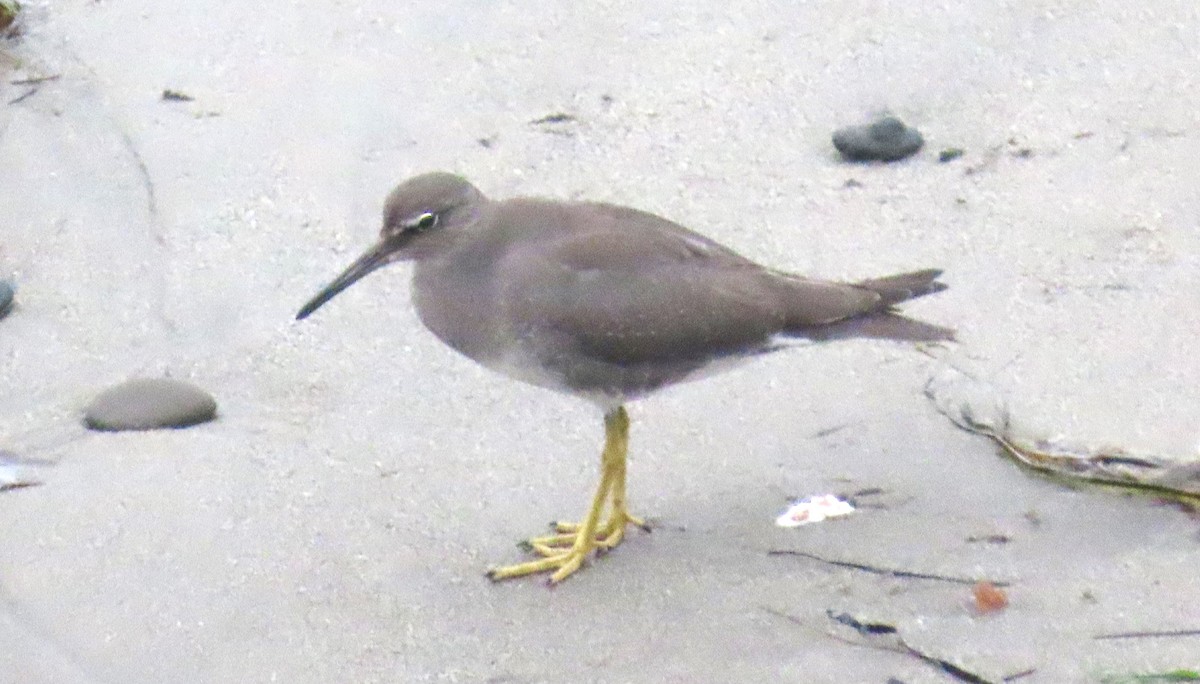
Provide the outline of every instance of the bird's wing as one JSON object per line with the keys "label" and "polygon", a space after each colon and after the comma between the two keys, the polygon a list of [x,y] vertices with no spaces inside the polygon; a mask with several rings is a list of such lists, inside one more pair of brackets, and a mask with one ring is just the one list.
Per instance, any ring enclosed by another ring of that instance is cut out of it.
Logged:
{"label": "bird's wing", "polygon": [[589,205],[596,213],[588,217],[587,230],[548,231],[543,242],[510,252],[502,300],[511,308],[508,320],[517,321],[517,335],[556,340],[556,349],[567,347],[606,362],[625,364],[684,359],[698,361],[766,348],[773,334],[798,326],[824,324],[871,310],[880,300],[879,295],[853,286],[791,277],[761,267],[709,239],[651,214],[609,205]]}

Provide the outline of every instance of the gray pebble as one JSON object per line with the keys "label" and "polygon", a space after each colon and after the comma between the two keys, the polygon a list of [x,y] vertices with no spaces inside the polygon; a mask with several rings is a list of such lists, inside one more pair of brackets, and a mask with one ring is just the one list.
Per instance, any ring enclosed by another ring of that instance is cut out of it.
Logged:
{"label": "gray pebble", "polygon": [[214,399],[202,389],[185,382],[165,378],[161,379],[133,379],[106,390],[94,399],[85,412],[85,423],[90,429],[108,431],[137,430],[186,427],[211,420],[215,417],[217,407]]}
{"label": "gray pebble", "polygon": [[14,288],[6,281],[0,280],[0,318],[3,318],[11,309],[15,293]]}
{"label": "gray pebble", "polygon": [[846,127],[835,132],[832,139],[834,145],[845,158],[854,161],[895,161],[911,155],[921,148],[924,142],[922,136],[916,129],[908,127],[896,117],[886,116],[868,125]]}

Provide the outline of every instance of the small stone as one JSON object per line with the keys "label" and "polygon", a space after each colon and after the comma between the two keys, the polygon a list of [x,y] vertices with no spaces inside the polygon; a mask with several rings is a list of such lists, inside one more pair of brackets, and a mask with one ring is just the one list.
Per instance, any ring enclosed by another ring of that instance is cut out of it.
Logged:
{"label": "small stone", "polygon": [[946,163],[954,160],[964,155],[965,153],[963,149],[959,148],[945,148],[939,154],[938,161],[941,163]]}
{"label": "small stone", "polygon": [[535,125],[554,124],[569,123],[577,121],[577,117],[564,112],[555,112],[531,121],[530,124]]}
{"label": "small stone", "polygon": [[85,424],[91,429],[105,431],[143,430],[162,428],[181,428],[209,421],[215,417],[217,406],[215,400],[207,393],[194,385],[174,379],[163,378],[159,379],[133,379],[104,391],[92,401],[85,413]]}
{"label": "small stone", "polygon": [[163,89],[161,97],[163,101],[186,102],[194,101],[193,97],[181,91],[170,89]]}
{"label": "small stone", "polygon": [[853,161],[895,161],[911,155],[921,148],[924,142],[922,136],[916,129],[908,127],[896,117],[888,116],[867,125],[845,127],[835,132],[832,138],[833,144],[844,157]]}
{"label": "small stone", "polygon": [[15,294],[15,289],[7,282],[0,279],[0,318],[3,318],[10,310],[12,306]]}

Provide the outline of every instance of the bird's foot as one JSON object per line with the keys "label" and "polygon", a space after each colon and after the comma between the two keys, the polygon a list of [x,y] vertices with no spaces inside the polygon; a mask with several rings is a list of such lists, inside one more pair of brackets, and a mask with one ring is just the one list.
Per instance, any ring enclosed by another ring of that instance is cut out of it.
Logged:
{"label": "bird's foot", "polygon": [[[605,415],[605,446],[602,454],[601,477],[587,513],[582,523],[553,523],[554,534],[533,538],[522,544],[529,550],[541,555],[541,559],[490,569],[486,575],[494,581],[551,571],[550,584],[557,584],[579,570],[594,550],[606,551],[616,547],[623,540],[626,526],[633,524],[648,530],[644,520],[629,514],[626,507],[625,467],[628,438],[628,416],[622,406]],[[599,522],[606,509],[611,512],[604,523]]]}
{"label": "bird's foot", "polygon": [[[627,525],[634,525],[649,533],[650,529],[645,520],[622,510],[611,514],[607,521],[598,527],[594,536],[595,547],[602,551],[610,550],[622,543]],[[556,534],[532,538],[526,543],[530,548],[545,557],[551,557],[574,545],[582,527],[581,523],[565,522],[556,522],[551,524]]]}
{"label": "bird's foot", "polygon": [[567,578],[581,567],[595,545],[594,541],[592,544],[578,544],[564,550],[555,551],[543,558],[531,561],[493,568],[487,571],[487,577],[493,581],[498,581],[553,571],[548,581],[551,585],[556,584]]}
{"label": "bird's foot", "polygon": [[556,584],[567,578],[581,567],[593,550],[604,552],[616,547],[624,539],[626,525],[635,525],[647,531],[649,527],[643,519],[624,512],[612,514],[605,523],[597,527],[590,540],[581,537],[582,524],[559,522],[553,524],[556,534],[532,538],[521,545],[543,557],[539,559],[491,569],[486,573],[489,579],[497,581],[546,572],[552,572],[548,582]]}

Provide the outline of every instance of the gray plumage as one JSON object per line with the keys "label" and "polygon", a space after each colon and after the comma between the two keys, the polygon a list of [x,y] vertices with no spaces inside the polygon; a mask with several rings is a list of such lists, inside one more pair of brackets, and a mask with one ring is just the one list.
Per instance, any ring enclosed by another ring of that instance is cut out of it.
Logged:
{"label": "gray plumage", "polygon": [[850,283],[815,280],[766,268],[699,234],[651,213],[609,204],[520,198],[491,202],[466,180],[444,172],[415,176],[394,189],[386,201],[381,241],[303,308],[297,318],[303,318],[365,274],[392,261],[414,259],[413,300],[422,322],[445,343],[489,368],[526,381],[583,396],[609,408],[702,373],[713,362],[750,357],[776,349],[788,337],[820,341],[858,337],[918,341],[952,339],[953,331],[900,316],[892,307],[903,301],[945,289],[934,269]]}

